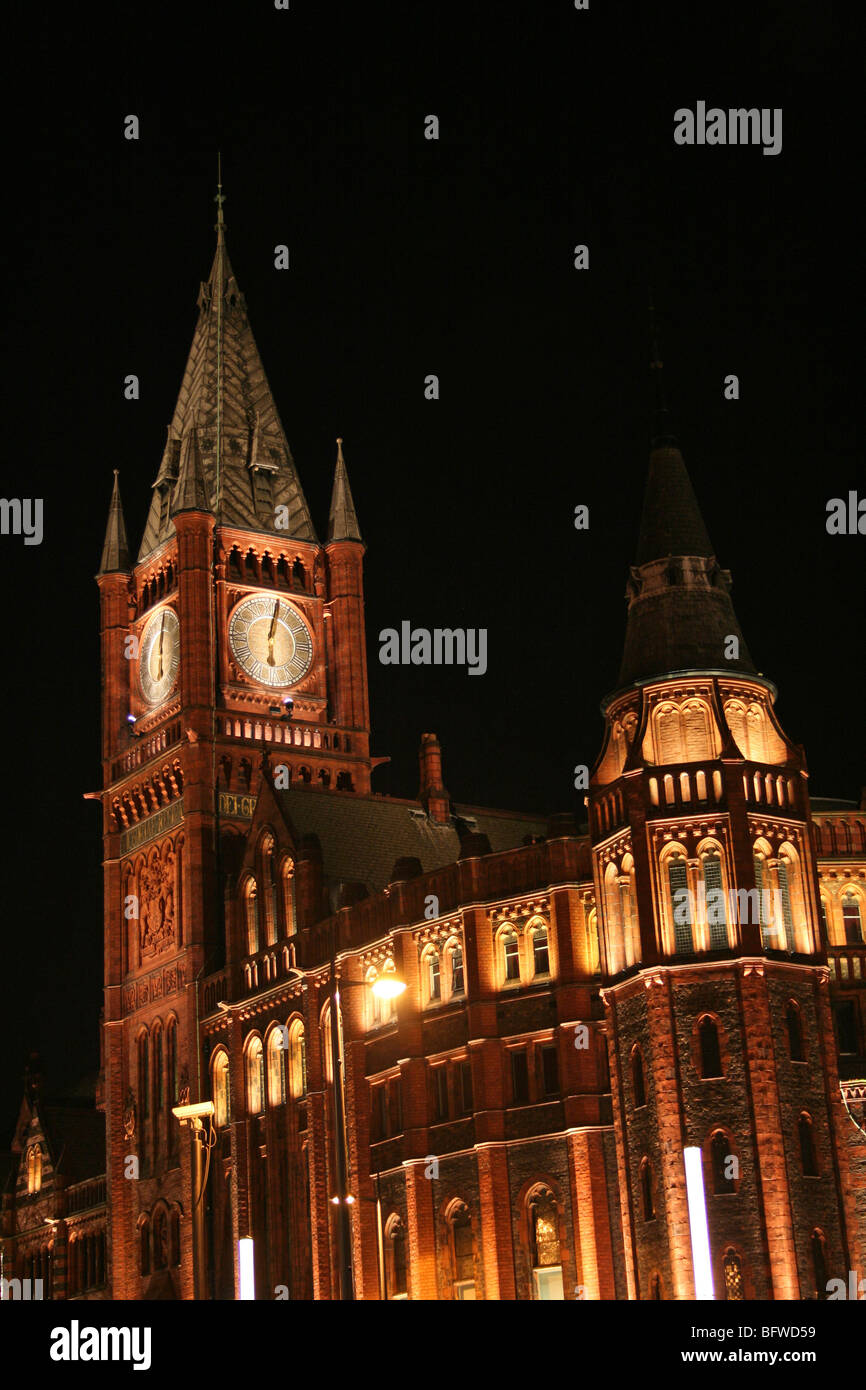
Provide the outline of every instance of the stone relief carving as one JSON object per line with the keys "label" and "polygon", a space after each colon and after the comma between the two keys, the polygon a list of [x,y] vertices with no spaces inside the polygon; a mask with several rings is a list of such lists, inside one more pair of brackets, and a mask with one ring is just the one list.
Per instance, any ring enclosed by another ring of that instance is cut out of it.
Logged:
{"label": "stone relief carving", "polygon": [[140,910],[140,943],[142,956],[156,954],[173,946],[176,940],[175,919],[175,855],[169,851],[162,851],[159,856],[151,860],[141,873],[140,880],[141,901]]}

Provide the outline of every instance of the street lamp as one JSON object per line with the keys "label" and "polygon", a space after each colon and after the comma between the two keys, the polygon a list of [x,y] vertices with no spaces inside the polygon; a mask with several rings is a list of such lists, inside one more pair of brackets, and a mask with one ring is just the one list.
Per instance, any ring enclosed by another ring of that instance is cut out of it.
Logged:
{"label": "street lamp", "polygon": [[[331,1202],[337,1209],[338,1277],[340,1300],[354,1300],[354,1284],[349,1210],[355,1199],[347,1190],[348,1157],[342,1074],[342,1061],[339,1030],[339,990],[336,974],[336,931],[332,935],[330,970],[330,1007],[331,1065],[333,1081],[335,1138],[335,1171],[337,1191]],[[388,999],[397,997],[407,989],[406,983],[398,977],[393,961],[388,959],[382,973],[370,986],[366,981],[344,981],[344,987],[370,987],[376,997]],[[378,1220],[381,1227],[381,1205],[378,1206]],[[381,1247],[381,1229],[377,1238]]]}
{"label": "street lamp", "polygon": [[[194,1274],[195,1298],[201,1300],[206,1264],[205,1233],[201,1200],[205,1190],[209,1169],[210,1153],[216,1142],[216,1133],[213,1126],[214,1104],[212,1100],[171,1107],[182,1128],[190,1126],[193,1152],[193,1191],[195,1195],[193,1207]],[[209,1123],[206,1131],[203,1122],[205,1117]]]}

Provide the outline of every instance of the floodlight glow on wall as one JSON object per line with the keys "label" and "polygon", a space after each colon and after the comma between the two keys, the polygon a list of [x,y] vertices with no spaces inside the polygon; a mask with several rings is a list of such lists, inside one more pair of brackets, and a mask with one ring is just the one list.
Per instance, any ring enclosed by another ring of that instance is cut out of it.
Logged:
{"label": "floodlight glow on wall", "polygon": [[255,1300],[254,1249],[254,1242],[252,1237],[239,1238],[238,1244],[239,1260],[240,1290],[239,1295],[240,1300]]}
{"label": "floodlight glow on wall", "polygon": [[713,1300],[715,1296],[713,1282],[705,1198],[702,1152],[699,1147],[688,1147],[683,1150],[685,1168],[696,1300]]}

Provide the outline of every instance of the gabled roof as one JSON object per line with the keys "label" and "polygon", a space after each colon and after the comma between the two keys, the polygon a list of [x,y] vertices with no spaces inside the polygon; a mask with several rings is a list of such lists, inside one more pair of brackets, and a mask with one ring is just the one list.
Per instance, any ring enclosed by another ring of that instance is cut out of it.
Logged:
{"label": "gabled roof", "polygon": [[391,881],[394,865],[399,858],[416,858],[425,873],[458,861],[460,853],[460,826],[487,836],[493,853],[518,847],[529,837],[546,834],[547,818],[455,805],[452,821],[442,826],[429,819],[421,802],[375,796],[362,796],[301,786],[285,790],[268,789],[261,801],[262,814],[266,813],[266,796],[272,795],[298,845],[307,837],[315,837],[321,848],[325,881],[364,883],[371,893],[380,891]]}
{"label": "gabled roof", "polygon": [[[200,286],[199,315],[153,496],[138,559],[143,560],[174,533],[170,505],[190,433],[196,432],[207,505],[221,524],[316,542],[316,537],[310,514],[248,319],[244,297],[239,290],[225,245],[224,230],[220,219],[216,251],[208,280]],[[275,526],[279,507],[286,507],[287,525]],[[189,494],[184,492],[183,508],[175,502],[174,511],[189,507]]]}

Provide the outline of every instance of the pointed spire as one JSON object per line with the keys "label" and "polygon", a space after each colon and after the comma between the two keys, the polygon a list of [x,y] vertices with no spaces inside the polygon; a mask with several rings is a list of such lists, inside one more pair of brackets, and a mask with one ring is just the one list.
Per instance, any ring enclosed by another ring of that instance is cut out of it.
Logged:
{"label": "pointed spire", "polygon": [[361,536],[349,483],[345,462],[342,451],[342,438],[337,438],[338,451],[332,493],[327,536],[327,542],[347,540],[361,541]]}
{"label": "pointed spire", "polygon": [[131,571],[131,562],[123,512],[119,489],[119,471],[114,469],[114,481],[100,566],[97,577],[114,572],[127,573]]}
{"label": "pointed spire", "polygon": [[655,394],[654,426],[635,566],[631,570],[627,593],[629,605],[623,657],[618,685],[622,686],[680,671],[720,671],[756,674],[756,670],[746,646],[730,597],[731,575],[719,565],[678,443],[671,432],[661,376],[662,367],[651,299],[652,366]]}
{"label": "pointed spire", "polygon": [[[178,480],[178,449],[195,428],[204,492],[221,524],[315,542],[317,538],[308,507],[248,319],[245,300],[238,287],[225,244],[224,200],[220,158],[218,163],[216,249],[207,282],[202,282],[198,298],[199,316],[169,432],[169,440],[154,490],[138,560],[143,560],[173,535],[172,510],[165,501]],[[250,419],[255,419],[255,470],[249,469]],[[267,475],[267,484],[256,486],[257,471]],[[188,492],[182,509],[190,503]],[[261,499],[267,490],[266,506]]]}
{"label": "pointed spire", "polygon": [[171,518],[181,512],[190,511],[210,511],[207,489],[204,478],[197,428],[193,428],[184,442],[177,482],[175,486],[170,509]]}

